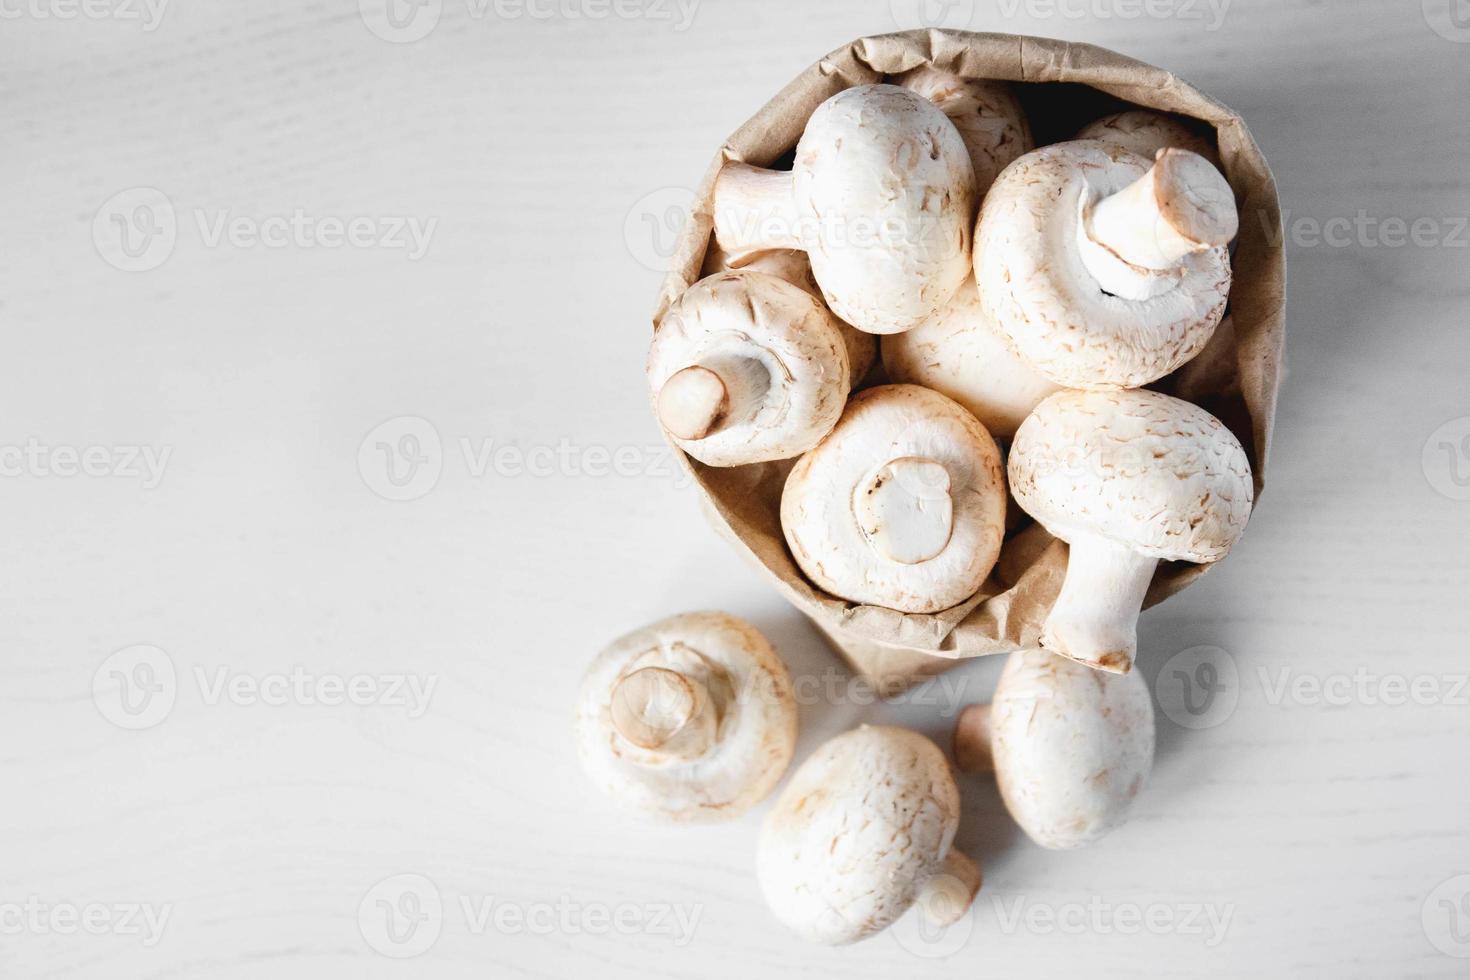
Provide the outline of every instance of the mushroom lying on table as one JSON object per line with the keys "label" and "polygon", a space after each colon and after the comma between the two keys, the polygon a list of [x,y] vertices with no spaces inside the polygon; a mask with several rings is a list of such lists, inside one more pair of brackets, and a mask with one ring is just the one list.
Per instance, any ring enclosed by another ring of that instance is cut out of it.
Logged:
{"label": "mushroom lying on table", "polygon": [[978,591],[996,562],[1002,542],[1007,498],[999,451],[983,425],[960,406],[939,393],[911,384],[870,388],[854,397],[831,434],[798,461],[787,479],[781,503],[781,524],[796,563],[817,586],[842,599],[913,613],[936,612],[958,604]]}
{"label": "mushroom lying on table", "polygon": [[1003,172],[987,194],[978,222],[974,255],[976,279],[984,309],[1017,352],[1051,380],[1064,387],[1102,390],[1143,386],[1175,370],[1203,349],[1224,313],[1232,278],[1227,246],[1237,232],[1238,216],[1232,192],[1220,173],[1197,153],[1164,148],[1152,162],[1116,145],[1097,141],[1074,141],[1047,146],[1021,157]]}
{"label": "mushroom lying on table", "polygon": [[947,395],[975,415],[995,439],[1009,440],[1021,423],[1042,400],[1060,388],[1014,352],[986,316],[975,283],[971,278],[945,308],[906,333],[881,337],[882,357],[889,381],[918,384]]}
{"label": "mushroom lying on table", "polygon": [[1240,442],[1222,423],[1194,404],[1151,391],[1130,390],[1117,392],[1063,391],[1046,399],[1017,431],[1008,460],[1011,492],[1020,506],[1055,536],[1070,544],[1066,577],[1057,599],[1044,624],[1041,642],[1043,647],[1097,669],[1128,672],[1136,650],[1137,618],[1159,560],[1212,562],[1224,557],[1246,527],[1254,497],[1250,462]]}
{"label": "mushroom lying on table", "polygon": [[1220,170],[1220,161],[1213,142],[1197,133],[1177,117],[1151,110],[1135,109],[1108,115],[1085,126],[1072,138],[1076,140],[1093,139],[1112,143],[1152,160],[1160,149],[1173,147],[1199,154]]}
{"label": "mushroom lying on table", "polygon": [[715,233],[719,246],[733,255],[772,248],[805,249],[828,305],[837,316],[858,329],[878,335],[906,331],[947,303],[968,274],[976,182],[966,146],[952,122],[933,103],[909,90],[891,85],[864,85],[844,90],[821,104],[812,115],[799,142],[792,171],[774,171],[731,161],[719,173],[714,189]]}
{"label": "mushroom lying on table", "polygon": [[575,735],[583,768],[598,788],[621,805],[640,814],[676,822],[708,822],[736,817],[773,791],[792,759],[797,731],[797,710],[788,671],[767,640],[750,624],[721,612],[699,612],[674,616],[620,638],[596,658],[587,671],[577,701]]}
{"label": "mushroom lying on table", "polygon": [[1015,159],[1033,148],[1032,134],[1024,112],[1010,85],[1004,81],[969,79],[931,65],[924,65],[897,76],[892,81],[923,96],[936,104],[954,124],[967,147],[975,174],[977,194],[982,197],[999,173]]}
{"label": "mushroom lying on table", "polygon": [[[773,275],[805,290],[821,303],[825,301],[813,275],[806,253],[792,249],[773,249],[732,256],[715,244],[706,256],[705,269],[707,274],[731,270],[743,270]],[[871,370],[878,357],[878,337],[859,330],[833,316],[845,344],[849,359],[851,388],[855,390]]]}
{"label": "mushroom lying on table", "polygon": [[952,846],[960,815],[960,794],[943,753],[926,737],[901,728],[863,726],[827,741],[800,766],[765,820],[758,848],[757,872],[765,899],[779,920],[801,937],[830,946],[855,942],[887,928],[914,904],[936,925],[949,925],[966,912],[981,884],[980,869]]}
{"label": "mushroom lying on table", "polygon": [[1138,671],[1120,675],[1096,671],[1038,648],[1012,653],[1002,673],[990,705],[969,705],[959,717],[953,739],[958,769],[968,772],[993,771],[1007,810],[1032,840],[1049,849],[1068,849],[1091,844],[1122,824],[1151,770],[1155,744],[1153,709],[1149,689]]}
{"label": "mushroom lying on table", "polygon": [[796,285],[760,272],[738,271],[715,274],[692,285],[662,318],[654,337],[646,366],[660,424],[686,453],[711,466],[732,466],[796,456],[815,445],[837,423],[850,390],[848,355],[837,321],[820,302]]}

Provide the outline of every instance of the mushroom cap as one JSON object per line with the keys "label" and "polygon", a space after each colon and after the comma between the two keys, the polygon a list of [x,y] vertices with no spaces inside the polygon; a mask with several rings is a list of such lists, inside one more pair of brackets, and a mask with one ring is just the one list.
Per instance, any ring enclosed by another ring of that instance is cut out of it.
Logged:
{"label": "mushroom cap", "polygon": [[908,332],[881,338],[882,358],[890,381],[917,384],[944,394],[972,412],[996,439],[1009,439],[1037,404],[1060,388],[1014,352],[986,316],[975,283],[971,278],[945,308]]}
{"label": "mushroom cap", "polygon": [[1093,121],[1077,132],[1073,140],[1094,139],[1118,145],[1150,160],[1154,159],[1158,150],[1170,147],[1185,149],[1202,156],[1219,170],[1220,161],[1213,141],[1202,136],[1174,116],[1152,110],[1136,109],[1112,114]]}
{"label": "mushroom cap", "polygon": [[1015,350],[1045,376],[1064,387],[1101,390],[1139,387],[1170,373],[1203,349],[1224,313],[1232,280],[1227,246],[1211,247],[1184,257],[1178,286],[1148,300],[1126,299],[1104,291],[1085,265],[1076,236],[1084,207],[1126,188],[1148,172],[1151,161],[1119,146],[1099,141],[1077,141],[1047,145],[1018,159],[1001,174],[985,198],[977,228],[974,255],[976,279],[984,309]]}
{"label": "mushroom cap", "polygon": [[[820,302],[826,303],[813,273],[806,253],[795,249],[765,249],[733,256],[713,244],[714,253],[706,263],[706,270],[714,267],[712,271],[735,269],[761,272],[775,276],[803,289]],[[878,356],[878,338],[834,317],[847,350],[850,370],[850,387],[856,389],[870,371]]]}
{"label": "mushroom cap", "polygon": [[953,123],[934,103],[903,87],[878,84],[848,88],[822,103],[812,115],[798,144],[793,170],[793,190],[796,203],[815,224],[807,248],[815,276],[832,311],[843,320],[868,333],[885,334],[906,331],[943,306],[964,281],[968,271],[975,200],[975,178],[968,151]]}
{"label": "mushroom cap", "polygon": [[957,830],[960,813],[960,794],[945,756],[932,741],[912,731],[895,727],[863,726],[823,743],[796,771],[765,820],[758,848],[757,873],[766,901],[780,921],[803,938],[830,945],[850,943],[877,933],[897,920],[915,900],[924,884],[940,872]]}
{"label": "mushroom cap", "polygon": [[[799,460],[787,479],[781,503],[781,522],[791,552],[806,575],[822,589],[841,598],[912,613],[935,612],[959,604],[980,589],[998,557],[1003,537],[1006,492],[999,451],[983,425],[958,404],[935,391],[912,385],[890,385],[869,389],[856,395],[829,436]],[[950,526],[949,537],[933,538],[928,520],[943,508],[951,508],[938,519]],[[897,487],[883,485],[895,462],[902,465]],[[873,520],[892,527],[900,540],[880,536]],[[877,489],[876,510],[870,509],[865,495]]]}
{"label": "mushroom cap", "polygon": [[1005,81],[964,78],[931,65],[923,65],[897,76],[894,82],[927,98],[938,106],[953,122],[968,150],[975,175],[977,192],[982,196],[1000,172],[1015,159],[1033,148],[1033,139],[1026,116],[1010,85]]}
{"label": "mushroom cap", "polygon": [[651,391],[656,402],[670,379],[692,365],[719,365],[747,381],[729,409],[729,420],[700,439],[668,434],[684,452],[711,466],[730,466],[793,457],[814,446],[837,422],[850,391],[848,358],[838,322],[820,302],[801,288],[769,274],[730,270],[695,282],[665,314],[654,336],[646,368]]}
{"label": "mushroom cap", "polygon": [[1011,446],[1008,464],[1011,490],[1019,505],[1057,537],[1069,541],[1091,534],[1119,543],[1146,557],[1207,563],[1223,557],[1243,532],[1252,509],[1253,487],[1249,460],[1239,441],[1222,423],[1200,407],[1150,390],[1109,392],[1062,391],[1046,399],[1021,426]]}
{"label": "mushroom cap", "polygon": [[1149,691],[1140,671],[1118,674],[1099,671],[1041,649],[1028,649],[1011,654],[998,683],[990,710],[991,751],[1000,792],[1012,817],[1037,844],[1050,849],[1074,848],[1094,842],[1125,822],[1130,806],[1151,772],[1155,742],[1153,707]]}
{"label": "mushroom cap", "polygon": [[[667,618],[618,639],[593,661],[584,677],[577,700],[575,736],[583,768],[598,788],[620,805],[639,814],[676,822],[711,822],[736,817],[772,792],[792,759],[797,732],[797,711],[788,670],[765,637],[748,622],[721,612],[694,612]],[[713,742],[707,753],[688,761],[641,746],[618,733],[614,692],[623,679],[652,668],[674,672],[703,686],[714,714]]]}

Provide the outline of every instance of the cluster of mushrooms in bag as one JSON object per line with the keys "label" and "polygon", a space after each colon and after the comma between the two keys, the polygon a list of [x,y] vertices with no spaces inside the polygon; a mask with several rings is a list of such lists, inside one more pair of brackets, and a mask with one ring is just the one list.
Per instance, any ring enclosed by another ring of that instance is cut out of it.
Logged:
{"label": "cluster of mushrooms in bag", "polygon": [[[1237,329],[1242,218],[1213,127],[1188,116],[1133,104],[1057,131],[1065,112],[1038,117],[1015,80],[1066,81],[1072,46],[1031,40],[1045,68],[1028,74],[1023,43],[1015,72],[966,72],[963,52],[996,44],[996,36],[927,33],[862,41],[846,51],[874,75],[846,80],[809,112],[784,167],[753,166],[729,152],[712,178],[702,274],[665,306],[646,365],[653,406],[666,436],[695,461],[705,489],[726,485],[706,474],[748,467],[751,487],[780,478],[776,514],[786,554],[812,592],[841,608],[954,626],[1028,571],[998,571],[1004,547],[1033,536],[1015,555],[1061,554],[1064,572],[1026,625],[993,637],[1011,652],[990,704],[967,707],[955,726],[953,750],[959,770],[993,772],[1011,816],[1041,847],[1070,848],[1091,844],[1121,824],[1153,765],[1152,698],[1134,663],[1138,617],[1162,562],[1203,567],[1224,557],[1246,528],[1259,482],[1276,380],[1271,359],[1267,398],[1241,396],[1259,383],[1227,368],[1279,335],[1280,267],[1266,268],[1272,315]],[[793,757],[798,719],[789,673],[771,644],[749,624],[721,612],[679,615],[618,640],[592,664],[579,695],[576,730],[584,767],[603,791],[639,812],[679,822],[733,818],[774,792]],[[954,847],[961,798],[949,760],[929,738],[897,727],[864,726],[828,741],[797,769],[765,820],[756,861],[762,890],[775,916],[799,935],[826,944],[854,942],[884,929],[911,907],[941,925],[963,916],[980,885],[980,869]],[[1127,60],[1086,48],[1099,73],[1128,88]],[[1250,447],[1200,403],[1233,404]],[[841,76],[837,52],[817,71]]]}

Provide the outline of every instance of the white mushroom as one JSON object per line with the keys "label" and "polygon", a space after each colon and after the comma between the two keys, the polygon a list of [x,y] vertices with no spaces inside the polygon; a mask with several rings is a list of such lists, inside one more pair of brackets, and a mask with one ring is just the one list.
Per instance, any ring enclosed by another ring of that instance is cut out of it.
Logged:
{"label": "white mushroom", "polygon": [[969,705],[958,720],[954,735],[955,757],[961,771],[994,771],[1006,809],[1034,842],[1049,849],[1068,849],[1091,844],[1122,824],[1151,771],[1155,744],[1153,708],[1149,691],[1141,673],[1113,674],[1096,671],[1038,648],[1012,653],[1002,673],[990,705]]}
{"label": "white mushroom", "polygon": [[1096,139],[1118,145],[1150,160],[1154,159],[1160,149],[1171,147],[1187,150],[1203,157],[1219,170],[1220,162],[1213,142],[1197,133],[1175,116],[1150,110],[1136,109],[1108,115],[1084,126],[1073,138],[1077,140]]}
{"label": "white mushroom", "polygon": [[837,321],[821,303],[799,287],[763,272],[725,272],[694,283],[672,307],[659,324],[649,353],[647,375],[661,425],[685,452],[711,466],[732,466],[796,456],[817,443],[837,422],[850,390],[848,357]]}
{"label": "white mushroom", "polygon": [[[715,245],[706,259],[705,268],[710,273],[734,269],[760,272],[773,275],[805,290],[820,302],[826,302],[812,272],[806,253],[791,249],[771,249],[733,256]],[[850,370],[850,385],[855,390],[871,370],[878,357],[878,337],[861,331],[835,317],[834,321],[838,326],[848,353]]]}
{"label": "white mushroom", "polygon": [[1007,441],[1038,403],[1060,388],[1014,353],[986,316],[972,278],[945,308],[910,331],[881,338],[882,357],[889,381],[922,385],[950,397],[974,414],[994,437]]}
{"label": "white mushroom", "polygon": [[1249,459],[1237,438],[1210,414],[1193,404],[1145,389],[1116,392],[1061,392],[1046,399],[1020,428],[1011,447],[1008,466],[1012,493],[1019,505],[1055,536],[1070,543],[1067,577],[1044,625],[1041,641],[1045,648],[1096,668],[1118,672],[1130,670],[1135,651],[1137,619],[1158,561],[1214,562],[1225,555],[1246,527],[1254,497]]}
{"label": "white mushroom", "polygon": [[804,939],[830,945],[852,943],[884,930],[913,905],[936,925],[949,925],[964,915],[980,885],[980,868],[952,846],[960,815],[960,795],[946,758],[928,738],[903,728],[863,726],[827,741],[796,772],[765,820],[758,851],[757,870],[764,897],[779,920]]}
{"label": "white mushroom", "polygon": [[799,566],[817,586],[841,598],[911,613],[935,612],[956,605],[979,590],[996,561],[1002,544],[1006,492],[998,448],[983,426],[960,406],[937,392],[910,384],[871,388],[854,397],[831,434],[797,462],[788,478],[780,507],[785,538]]}
{"label": "white mushroom", "polygon": [[969,79],[926,64],[893,78],[895,83],[918,93],[936,104],[952,121],[966,145],[975,174],[977,194],[982,197],[999,173],[1015,159],[1033,148],[1032,134],[1024,112],[1010,85],[1004,81]]}
{"label": "white mushroom", "polygon": [[587,671],[578,696],[575,731],[582,766],[598,788],[621,805],[643,815],[678,822],[708,822],[736,817],[767,796],[776,786],[792,759],[797,731],[797,712],[788,671],[769,643],[751,624],[721,612],[698,612],[671,617],[620,638],[597,657]]}
{"label": "white mushroom", "polygon": [[1094,140],[1052,144],[1021,157],[1002,174],[985,198],[976,232],[975,273],[984,309],[1019,354],[1055,383],[1077,389],[1137,388],[1170,373],[1203,349],[1224,313],[1232,278],[1227,245],[1237,232],[1238,217],[1232,193],[1221,174],[1199,155],[1176,149],[1163,149],[1152,163],[1116,145]]}
{"label": "white mushroom", "polygon": [[975,204],[975,178],[965,145],[954,125],[933,103],[902,87],[866,84],[840,92],[816,108],[797,147],[793,171],[771,171],[732,161],[723,168],[714,187],[715,233],[720,246],[732,254],[775,248],[807,250],[814,275],[833,313],[852,326],[875,335],[907,330],[943,306],[966,278]]}

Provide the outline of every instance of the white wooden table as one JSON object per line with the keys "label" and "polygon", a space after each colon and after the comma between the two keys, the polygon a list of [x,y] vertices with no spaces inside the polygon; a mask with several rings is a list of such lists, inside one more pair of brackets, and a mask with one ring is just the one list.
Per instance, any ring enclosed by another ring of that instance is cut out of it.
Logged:
{"label": "white wooden table", "polygon": [[[859,947],[824,951],[789,939],[765,911],[751,869],[760,813],[725,827],[674,832],[631,825],[584,789],[568,735],[571,698],[588,657],[616,634],[679,609],[723,607],[765,627],[801,676],[847,678],[813,630],[714,537],[661,449],[640,382],[649,309],[676,208],[724,136],[806,64],[851,37],[918,25],[919,0],[704,3],[435,0],[390,22],[379,0],[216,2],[9,0],[0,7],[0,227],[0,555],[0,977],[807,977],[1462,976],[1470,972],[1470,688],[1466,688],[1470,577],[1470,232],[1470,42],[1464,0],[1214,0],[927,0],[946,25],[1091,40],[1180,72],[1245,115],[1277,172],[1290,235],[1289,366],[1269,487],[1244,543],[1222,568],[1143,619],[1141,665],[1160,701],[1159,764],[1130,824],[1090,851],[1045,853],[1014,829],[990,785],[968,778],[961,844],[986,863],[986,888],[962,928],[927,937],[911,921]],[[985,697],[1000,663],[973,663],[894,705],[870,704],[860,688],[803,709],[801,751],[861,720],[896,720],[944,738],[956,705]],[[1214,701],[1182,685],[1203,657],[1220,671]],[[1397,229],[1423,218],[1417,243]]]}

